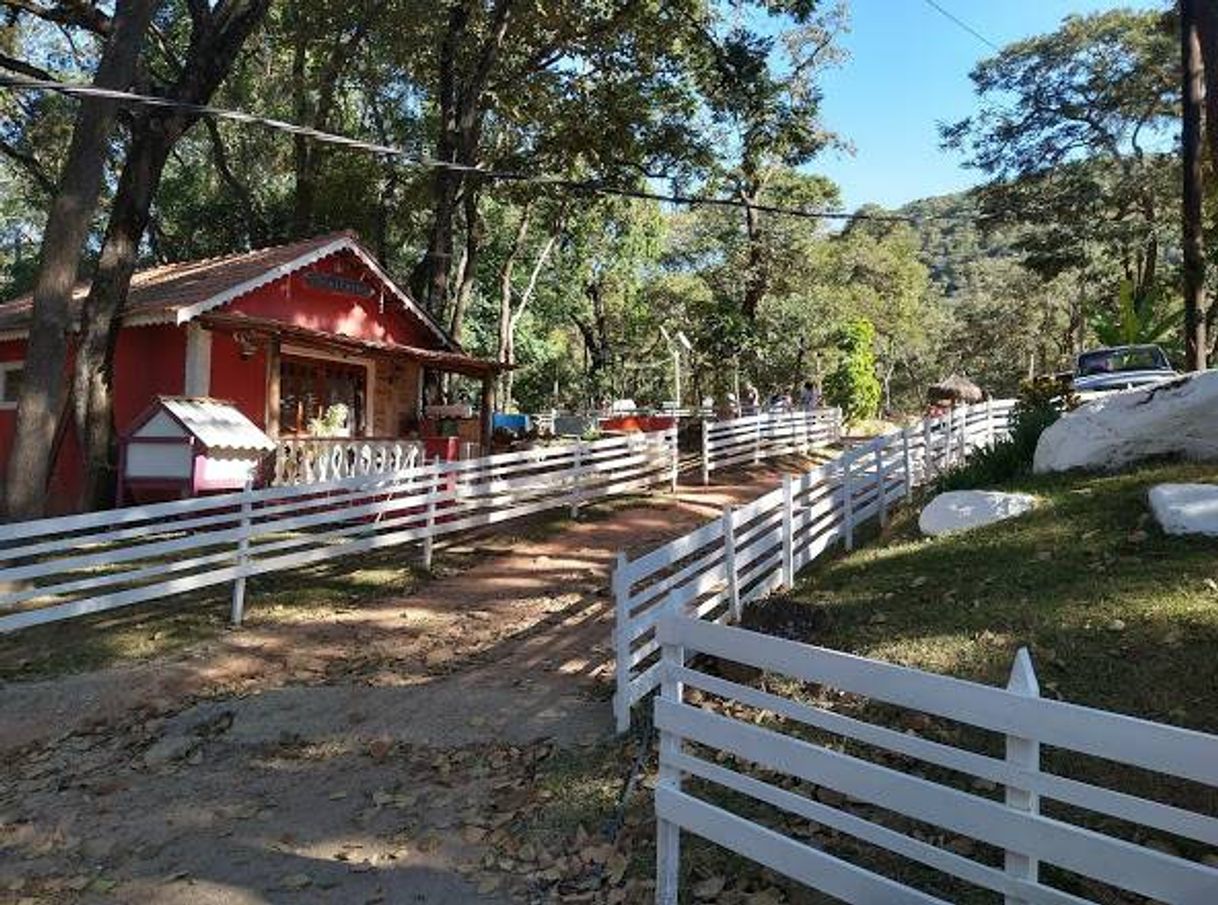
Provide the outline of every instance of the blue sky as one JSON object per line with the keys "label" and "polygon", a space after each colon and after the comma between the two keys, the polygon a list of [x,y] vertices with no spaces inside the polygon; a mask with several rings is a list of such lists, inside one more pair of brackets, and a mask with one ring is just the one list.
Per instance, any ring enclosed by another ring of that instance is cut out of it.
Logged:
{"label": "blue sky", "polygon": [[[962,168],[960,156],[940,150],[936,122],[960,119],[974,111],[976,100],[967,74],[976,62],[994,52],[922,0],[850,0],[851,31],[842,41],[852,57],[840,68],[823,76],[825,125],[854,144],[854,157],[828,152],[808,169],[827,175],[840,185],[847,210],[870,201],[892,208],[913,199],[955,191],[981,181],[981,174]],[[1119,7],[1162,8],[1162,0],[941,0],[937,1],[999,46],[1030,35],[1052,31],[1065,15]]]}

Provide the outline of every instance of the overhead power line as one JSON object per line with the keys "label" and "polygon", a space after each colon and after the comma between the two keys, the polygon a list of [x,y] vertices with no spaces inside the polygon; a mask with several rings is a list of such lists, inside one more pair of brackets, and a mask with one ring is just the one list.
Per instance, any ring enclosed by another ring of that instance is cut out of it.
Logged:
{"label": "overhead power line", "polygon": [[373,142],[244,111],[190,103],[163,97],[9,74],[0,74],[0,87],[25,91],[48,91],[74,98],[96,98],[155,108],[180,111],[190,115],[263,127],[274,131],[306,137],[311,140],[393,159],[406,166],[463,173],[483,180],[529,184],[568,192],[646,200],[685,206],[704,206],[739,209],[812,220],[849,222],[858,221],[916,224],[928,220],[975,222],[986,218],[934,214],[918,217],[899,214],[846,213],[759,203],[747,203],[735,198],[713,197],[660,192],[617,186],[597,180],[581,180],[549,174],[490,169],[426,157],[396,146]]}
{"label": "overhead power line", "polygon": [[978,40],[996,52],[1000,52],[1001,48],[998,44],[992,41],[969,23],[947,9],[935,0],[923,0],[926,4]]}

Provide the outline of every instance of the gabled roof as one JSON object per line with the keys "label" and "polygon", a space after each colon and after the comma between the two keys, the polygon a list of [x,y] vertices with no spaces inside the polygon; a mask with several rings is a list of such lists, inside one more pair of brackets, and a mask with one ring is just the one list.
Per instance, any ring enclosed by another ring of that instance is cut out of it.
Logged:
{"label": "gabled roof", "polygon": [[[205,448],[212,449],[268,451],[273,450],[276,444],[231,402],[203,397],[159,396],[156,405],[137,421],[129,435],[138,437],[145,426],[152,427],[159,411],[167,412],[186,434],[195,436]],[[164,435],[163,428],[153,435]]]}
{"label": "gabled roof", "polygon": [[[354,254],[400,302],[402,306],[429,328],[446,348],[457,351],[460,346],[402,289],[396,285],[358,241],[353,233],[345,231],[282,245],[202,260],[167,264],[138,271],[133,276],[124,311],[124,324],[131,326],[154,324],[184,324],[203,314],[331,255],[345,251]],[[32,293],[0,304],[0,335],[19,336],[27,332],[32,310]],[[80,283],[74,289],[71,315],[74,323],[79,321],[80,310],[89,289],[89,283]]]}

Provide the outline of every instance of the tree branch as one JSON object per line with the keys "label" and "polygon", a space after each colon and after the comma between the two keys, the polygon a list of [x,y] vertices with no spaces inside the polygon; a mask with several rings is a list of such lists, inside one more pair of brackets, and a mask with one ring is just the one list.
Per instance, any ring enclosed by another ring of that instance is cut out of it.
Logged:
{"label": "tree branch", "polygon": [[41,190],[48,195],[53,195],[57,188],[55,180],[48,174],[33,156],[14,147],[6,142],[0,141],[0,154],[15,162],[33,178]]}
{"label": "tree branch", "polygon": [[0,53],[0,68],[19,73],[36,79],[53,81],[57,81],[56,77],[47,71],[25,61],[8,56]]}
{"label": "tree branch", "polygon": [[112,24],[110,17],[96,7],[78,0],[66,0],[50,7],[42,6],[30,0],[0,0],[0,4],[18,13],[23,12],[48,22],[79,27],[100,36],[105,36],[109,34]]}

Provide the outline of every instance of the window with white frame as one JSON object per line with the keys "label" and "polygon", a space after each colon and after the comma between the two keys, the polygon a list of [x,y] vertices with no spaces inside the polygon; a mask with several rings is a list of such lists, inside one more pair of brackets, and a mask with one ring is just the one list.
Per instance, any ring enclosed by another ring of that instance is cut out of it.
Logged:
{"label": "window with white frame", "polygon": [[12,409],[16,407],[22,384],[24,365],[23,361],[0,363],[0,409]]}

